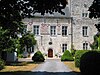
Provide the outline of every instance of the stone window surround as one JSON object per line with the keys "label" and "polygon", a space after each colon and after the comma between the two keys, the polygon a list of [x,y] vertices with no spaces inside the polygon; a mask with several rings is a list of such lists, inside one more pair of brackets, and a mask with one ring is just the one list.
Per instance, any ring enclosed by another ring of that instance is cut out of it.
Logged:
{"label": "stone window surround", "polygon": [[87,50],[88,48],[88,44],[89,46],[88,42],[85,41],[83,44],[83,50]]}
{"label": "stone window surround", "polygon": [[[38,25],[33,25],[33,33],[36,33],[33,35],[37,35],[36,36],[40,35],[40,26]],[[34,28],[35,28],[35,29],[34,30]]]}
{"label": "stone window surround", "polygon": [[63,43],[65,44],[62,44],[62,51],[63,53],[66,49],[67,51],[67,44]]}
{"label": "stone window surround", "polygon": [[89,27],[87,26],[82,26],[82,36],[84,37],[88,37],[88,33]]}

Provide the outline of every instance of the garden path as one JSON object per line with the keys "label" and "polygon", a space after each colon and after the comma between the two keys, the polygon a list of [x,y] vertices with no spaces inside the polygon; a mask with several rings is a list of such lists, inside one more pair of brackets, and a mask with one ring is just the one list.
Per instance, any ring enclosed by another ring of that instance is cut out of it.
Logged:
{"label": "garden path", "polygon": [[35,74],[33,75],[78,75],[76,73],[72,72],[71,68],[70,70],[67,66],[65,66],[63,62],[62,62],[58,59],[46,59],[46,61],[44,62],[36,68],[31,71]]}

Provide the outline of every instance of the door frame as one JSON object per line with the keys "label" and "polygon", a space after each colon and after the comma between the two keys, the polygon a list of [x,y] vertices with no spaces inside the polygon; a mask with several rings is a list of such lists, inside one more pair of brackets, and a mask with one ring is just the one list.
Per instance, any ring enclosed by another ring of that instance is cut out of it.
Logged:
{"label": "door frame", "polygon": [[48,50],[48,57],[53,58],[53,50],[54,49],[50,48]]}

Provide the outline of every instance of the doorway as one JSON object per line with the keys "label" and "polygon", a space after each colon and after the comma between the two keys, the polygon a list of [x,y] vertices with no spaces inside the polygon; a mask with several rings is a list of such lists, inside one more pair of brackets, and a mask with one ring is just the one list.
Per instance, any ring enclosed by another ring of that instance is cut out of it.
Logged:
{"label": "doorway", "polygon": [[53,56],[53,51],[54,50],[50,49],[48,51],[48,57],[52,58]]}

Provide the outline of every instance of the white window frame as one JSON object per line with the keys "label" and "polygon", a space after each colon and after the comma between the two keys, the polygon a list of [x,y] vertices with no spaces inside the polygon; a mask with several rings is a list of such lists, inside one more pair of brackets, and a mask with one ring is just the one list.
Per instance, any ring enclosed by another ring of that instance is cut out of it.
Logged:
{"label": "white window frame", "polygon": [[67,36],[68,34],[68,26],[62,26],[62,36]]}
{"label": "white window frame", "polygon": [[83,50],[88,50],[88,45],[90,45],[86,42],[84,43],[83,44]]}
{"label": "white window frame", "polygon": [[55,26],[50,26],[50,35],[52,36],[56,36],[57,34],[57,27]]}
{"label": "white window frame", "polygon": [[87,37],[88,35],[88,26],[83,26],[82,29],[82,33],[83,37]]}
{"label": "white window frame", "polygon": [[40,35],[40,26],[38,25],[33,25],[33,31],[34,35],[37,35],[35,36]]}
{"label": "white window frame", "polygon": [[89,14],[88,8],[83,8],[82,13],[82,17],[84,18],[88,18]]}
{"label": "white window frame", "polygon": [[88,17],[88,13],[86,12],[85,14],[83,11],[82,16],[83,17]]}
{"label": "white window frame", "polygon": [[67,44],[62,44],[62,52],[66,52],[64,51],[67,50]]}

